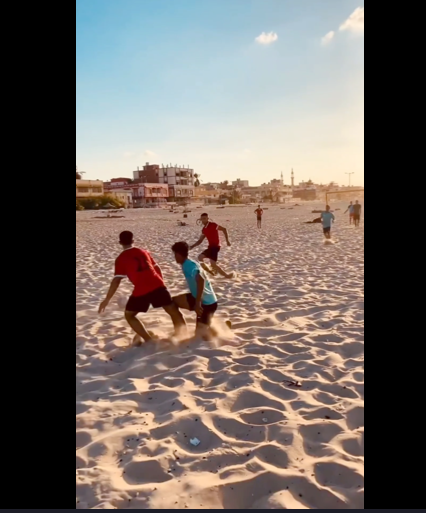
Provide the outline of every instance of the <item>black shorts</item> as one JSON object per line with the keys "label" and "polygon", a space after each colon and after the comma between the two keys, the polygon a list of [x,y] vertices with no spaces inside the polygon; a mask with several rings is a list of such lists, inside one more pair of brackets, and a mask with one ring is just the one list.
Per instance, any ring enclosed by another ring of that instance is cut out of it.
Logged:
{"label": "black shorts", "polygon": [[173,302],[172,298],[169,292],[164,286],[145,295],[136,297],[137,296],[131,296],[128,301],[126,307],[126,311],[142,313],[146,313],[151,305],[154,308],[159,308],[168,306],[172,304]]}
{"label": "black shorts", "polygon": [[353,218],[355,221],[359,221],[360,219],[360,214],[355,214],[354,213]]}
{"label": "black shorts", "polygon": [[215,262],[217,262],[219,253],[220,251],[220,247],[210,247],[202,253],[203,256]]}
{"label": "black shorts", "polygon": [[[202,315],[197,317],[197,322],[205,325],[210,326],[213,317],[218,307],[218,303],[215,303],[211,305],[202,305],[203,311]],[[187,301],[191,311],[195,311],[196,300],[191,293],[187,293]]]}
{"label": "black shorts", "polygon": [[330,233],[331,231],[331,227],[325,227],[327,228],[323,228],[324,235],[325,234]]}
{"label": "black shorts", "polygon": [[257,217],[257,221],[262,221],[262,217]]}

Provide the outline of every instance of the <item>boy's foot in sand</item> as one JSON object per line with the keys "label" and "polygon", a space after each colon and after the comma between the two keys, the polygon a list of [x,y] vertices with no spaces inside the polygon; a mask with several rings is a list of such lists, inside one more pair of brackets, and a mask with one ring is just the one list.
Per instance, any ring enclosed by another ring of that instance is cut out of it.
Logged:
{"label": "boy's foot in sand", "polygon": [[150,337],[151,338],[145,341],[140,336],[136,334],[133,338],[131,345],[131,347],[138,347],[144,344],[157,340],[160,338],[151,331],[147,331]]}

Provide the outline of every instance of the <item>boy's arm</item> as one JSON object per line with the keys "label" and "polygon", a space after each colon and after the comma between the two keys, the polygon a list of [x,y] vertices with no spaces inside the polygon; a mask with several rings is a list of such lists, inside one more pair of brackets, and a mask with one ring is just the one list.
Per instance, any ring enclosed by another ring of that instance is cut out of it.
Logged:
{"label": "boy's arm", "polygon": [[202,304],[202,299],[204,291],[205,281],[204,277],[198,272],[196,277],[197,287],[197,291],[196,304],[195,309],[198,315],[201,315],[203,311]]}
{"label": "boy's arm", "polygon": [[224,235],[228,246],[231,246],[231,244],[229,240],[229,237],[228,232],[226,228],[221,226],[218,226],[218,230],[222,232]]}
{"label": "boy's arm", "polygon": [[202,234],[198,241],[189,248],[191,250],[200,245],[201,245],[205,238],[206,238],[204,234]]}
{"label": "boy's arm", "polygon": [[110,287],[109,289],[106,297],[99,307],[98,313],[103,313],[119,287],[120,284],[123,278],[122,276],[115,276],[111,282]]}

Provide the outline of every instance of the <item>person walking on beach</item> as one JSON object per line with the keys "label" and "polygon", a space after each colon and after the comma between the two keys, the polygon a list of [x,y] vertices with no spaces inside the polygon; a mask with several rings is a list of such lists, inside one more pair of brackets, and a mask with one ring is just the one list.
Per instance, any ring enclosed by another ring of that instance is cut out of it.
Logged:
{"label": "person walking on beach", "polygon": [[330,212],[330,207],[328,204],[326,207],[326,211],[322,212],[321,214],[321,218],[323,226],[323,230],[325,238],[327,239],[331,239],[331,226],[333,221],[334,223],[335,219],[334,213]]}
{"label": "person walking on beach", "polygon": [[349,222],[351,225],[354,219],[354,206],[352,201],[351,200],[350,204],[347,209],[344,213],[345,215],[348,211],[349,213]]}
{"label": "person walking on beach", "polygon": [[128,323],[138,336],[134,340],[135,346],[141,342],[140,337],[147,343],[153,338],[137,318],[138,313],[147,313],[150,306],[154,308],[163,308],[171,317],[177,334],[185,330],[186,326],[185,320],[174,302],[164,282],[161,270],[148,251],[134,247],[133,233],[124,230],[119,237],[119,243],[124,249],[115,262],[115,274],[106,297],[99,307],[99,313],[103,313],[119,287],[122,280],[127,277],[135,287],[127,303],[125,310],[125,317]]}
{"label": "person walking on beach", "polygon": [[260,205],[257,206],[259,207],[255,210],[255,214],[257,215],[257,228],[260,229],[261,229],[262,221],[262,217],[264,212]]}
{"label": "person walking on beach", "polygon": [[[208,248],[198,256],[198,258],[204,270],[214,275],[218,273],[225,278],[230,279],[234,277],[234,273],[226,273],[217,263],[220,250],[221,249],[219,232],[223,232],[228,246],[231,246],[227,229],[215,223],[210,221],[207,213],[203,213],[200,218],[203,227],[201,236],[198,241],[189,248],[191,250],[201,245],[207,237],[208,243]],[[204,262],[205,258],[210,261],[212,269],[209,268]]]}
{"label": "person walking on beach", "polygon": [[206,276],[200,264],[188,258],[189,252],[189,245],[185,242],[178,242],[173,245],[172,250],[174,253],[176,262],[182,266],[183,273],[190,291],[189,293],[173,297],[174,302],[178,308],[196,312],[197,318],[196,335],[200,335],[204,338],[211,338],[211,323],[218,306],[217,298],[210,281]]}
{"label": "person walking on beach", "polygon": [[356,200],[354,207],[354,214],[353,219],[354,217],[354,223],[356,227],[358,227],[360,223],[360,220],[362,207],[358,200]]}

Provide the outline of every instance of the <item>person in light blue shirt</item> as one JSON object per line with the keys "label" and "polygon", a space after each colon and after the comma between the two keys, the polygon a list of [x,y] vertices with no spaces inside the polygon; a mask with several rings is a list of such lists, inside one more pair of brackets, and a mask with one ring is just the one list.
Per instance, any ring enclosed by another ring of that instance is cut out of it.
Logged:
{"label": "person in light blue shirt", "polygon": [[348,211],[349,213],[349,222],[351,225],[354,219],[354,206],[352,201],[351,201],[347,209],[344,213],[345,215]]}
{"label": "person in light blue shirt", "polygon": [[330,211],[330,207],[328,204],[326,207],[326,211],[322,212],[321,215],[321,219],[323,226],[323,230],[325,238],[330,239],[331,237],[331,226],[333,221],[334,223],[335,219],[335,218],[334,214]]}
{"label": "person in light blue shirt", "polygon": [[197,316],[197,333],[201,333],[206,339],[211,333],[211,323],[218,306],[217,298],[210,281],[199,263],[188,258],[189,252],[189,245],[185,242],[178,242],[173,245],[172,250],[175,256],[176,262],[181,265],[185,277],[190,291],[189,293],[180,295],[173,298],[174,303],[180,308],[196,312]]}

